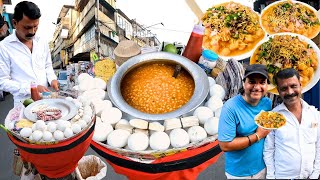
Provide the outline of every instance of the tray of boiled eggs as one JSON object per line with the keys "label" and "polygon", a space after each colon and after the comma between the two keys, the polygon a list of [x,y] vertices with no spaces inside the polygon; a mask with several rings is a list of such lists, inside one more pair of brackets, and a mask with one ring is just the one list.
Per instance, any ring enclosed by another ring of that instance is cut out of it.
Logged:
{"label": "tray of boiled eggs", "polygon": [[[24,108],[16,107],[10,111],[5,121],[5,125],[9,133],[23,142],[27,143],[48,145],[51,144],[55,144],[69,140],[74,138],[86,131],[93,125],[95,118],[94,108],[90,105],[81,103],[78,99],[74,99],[70,97],[54,99],[46,99],[37,101]],[[16,119],[12,118],[16,116]]]}
{"label": "tray of boiled eggs", "polygon": [[70,96],[66,97],[62,97],[55,99],[43,99],[30,104],[25,109],[22,104],[12,109],[8,114],[5,121],[5,127],[8,131],[11,134],[23,142],[37,144],[55,144],[72,139],[84,133],[94,124],[96,117],[96,109],[103,107],[96,103],[105,99],[106,95],[106,84],[102,79],[93,77],[86,73],[83,73],[78,76],[79,85],[73,87],[70,91],[75,91],[78,96],[74,98]]}

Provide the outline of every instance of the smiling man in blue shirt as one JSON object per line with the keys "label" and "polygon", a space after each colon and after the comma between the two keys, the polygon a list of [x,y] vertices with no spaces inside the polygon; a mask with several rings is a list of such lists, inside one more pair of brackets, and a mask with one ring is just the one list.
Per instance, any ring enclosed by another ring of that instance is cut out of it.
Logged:
{"label": "smiling man in blue shirt", "polygon": [[267,92],[267,87],[268,75],[266,67],[264,65],[254,64],[247,67],[244,75],[243,84],[243,92],[240,94],[230,99],[224,104],[219,121],[218,136],[219,144],[221,148],[225,153],[226,160],[225,165],[226,175],[228,179],[264,179],[266,174],[265,165],[263,159],[263,153],[264,137],[270,132],[255,125],[254,118],[261,110],[267,111],[271,110],[272,103],[270,99],[265,96]]}

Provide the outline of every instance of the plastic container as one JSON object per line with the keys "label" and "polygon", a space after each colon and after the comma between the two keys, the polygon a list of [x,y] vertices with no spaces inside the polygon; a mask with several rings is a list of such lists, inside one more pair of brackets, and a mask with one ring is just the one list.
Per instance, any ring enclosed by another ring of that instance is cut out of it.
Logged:
{"label": "plastic container", "polygon": [[188,41],[187,46],[186,46],[182,55],[183,56],[187,58],[196,63],[198,63],[200,57],[202,52],[202,48],[203,36],[205,28],[200,24],[199,25],[195,25]]}
{"label": "plastic container", "polygon": [[202,56],[200,58],[198,63],[201,68],[205,70],[204,71],[208,74],[210,74],[212,70],[216,65],[218,58],[219,58],[217,54],[214,52],[210,50],[203,50],[202,52]]}
{"label": "plastic container", "polygon": [[31,82],[31,98],[35,101],[42,99],[41,98],[40,94],[37,88],[37,84],[35,82]]}

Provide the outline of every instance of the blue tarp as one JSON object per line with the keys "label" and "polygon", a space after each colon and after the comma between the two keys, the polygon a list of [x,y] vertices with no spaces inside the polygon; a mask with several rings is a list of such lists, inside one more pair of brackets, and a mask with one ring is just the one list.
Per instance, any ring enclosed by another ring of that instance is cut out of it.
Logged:
{"label": "blue tarp", "polygon": [[311,89],[303,94],[303,99],[311,105],[312,105],[319,109],[320,107],[320,81],[318,81],[318,83]]}

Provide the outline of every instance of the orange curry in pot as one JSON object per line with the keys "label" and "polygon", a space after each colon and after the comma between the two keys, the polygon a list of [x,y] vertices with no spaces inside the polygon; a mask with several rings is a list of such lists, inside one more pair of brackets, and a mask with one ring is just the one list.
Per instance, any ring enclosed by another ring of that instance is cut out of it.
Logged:
{"label": "orange curry in pot", "polygon": [[176,65],[172,64],[158,62],[144,64],[129,71],[124,77],[121,82],[121,93],[125,101],[130,105],[136,109],[142,112],[152,114],[161,114],[170,112],[178,109],[187,103],[191,98],[193,94],[195,88],[195,84],[193,78],[186,70],[182,69],[176,78],[173,77],[175,66]]}

